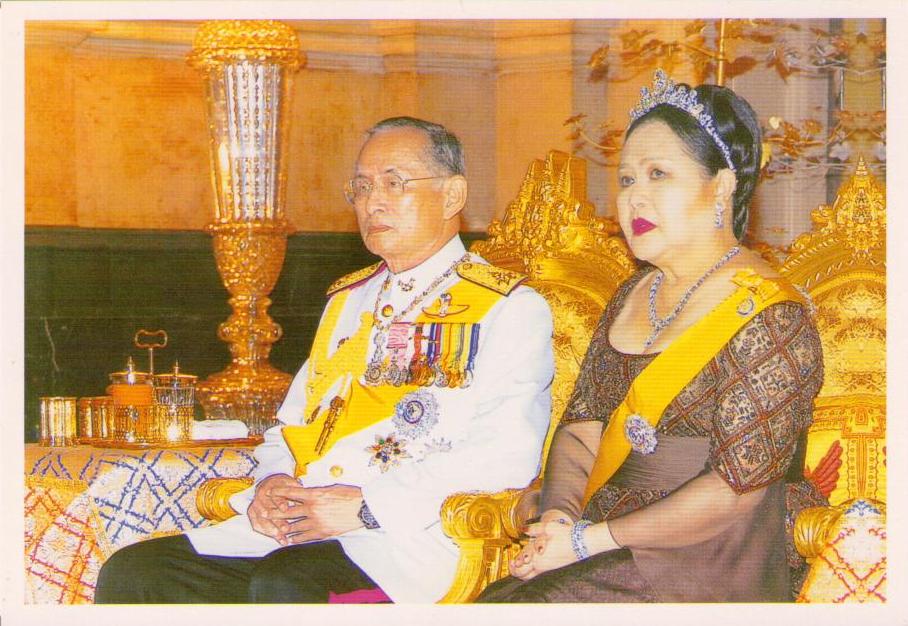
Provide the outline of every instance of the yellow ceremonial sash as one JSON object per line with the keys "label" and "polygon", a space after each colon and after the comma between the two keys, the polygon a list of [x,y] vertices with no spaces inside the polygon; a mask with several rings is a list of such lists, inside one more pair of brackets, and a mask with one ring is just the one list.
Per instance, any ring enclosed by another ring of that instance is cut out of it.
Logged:
{"label": "yellow ceremonial sash", "polygon": [[634,380],[621,404],[615,409],[602,436],[596,459],[588,480],[584,496],[584,506],[588,503],[593,494],[609,480],[625,461],[631,451],[631,445],[625,433],[625,421],[633,414],[639,415],[654,428],[658,424],[665,409],[681,391],[740,329],[764,309],[779,302],[790,300],[803,303],[805,299],[789,284],[779,279],[765,279],[750,268],[738,272],[732,279],[740,288],[675,340],[646,367]]}
{"label": "yellow ceremonial sash", "polygon": [[[361,316],[359,328],[329,356],[330,340],[344,307],[349,291],[343,291],[332,297],[314,339],[307,369],[306,402],[303,425],[284,425],[282,434],[296,462],[296,477],[304,475],[308,464],[324,456],[337,441],[387,418],[393,414],[397,403],[406,395],[418,389],[416,384],[367,386],[360,383],[366,369],[373,314],[365,313]],[[425,310],[413,323],[477,324],[504,295],[467,280],[462,280],[446,291],[451,297],[451,303],[457,305],[456,312],[439,315],[439,300]],[[449,361],[457,356],[465,363],[463,355],[447,352],[440,356]],[[328,406],[321,406],[332,387],[336,387]],[[445,328],[448,349],[452,345],[451,328]]]}

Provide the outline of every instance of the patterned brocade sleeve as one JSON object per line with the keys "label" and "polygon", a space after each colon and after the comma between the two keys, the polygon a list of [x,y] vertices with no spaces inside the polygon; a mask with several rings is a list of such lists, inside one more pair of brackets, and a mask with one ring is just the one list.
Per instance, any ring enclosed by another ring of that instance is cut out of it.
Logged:
{"label": "patterned brocade sleeve", "polygon": [[722,377],[718,385],[717,409],[712,422],[710,465],[737,493],[742,494],[765,486],[783,477],[792,460],[800,434],[811,424],[813,401],[822,386],[823,376],[822,350],[818,334],[808,313],[797,303],[783,302],[771,306],[756,316],[738,332],[716,357]]}
{"label": "patterned brocade sleeve", "polygon": [[581,365],[573,390],[561,419],[560,423],[565,424],[577,421],[587,421],[592,420],[605,421],[611,412],[603,403],[604,387],[607,383],[606,378],[606,373],[601,366],[603,358],[603,351],[607,345],[609,326],[602,319],[599,323],[592,337],[588,348]]}

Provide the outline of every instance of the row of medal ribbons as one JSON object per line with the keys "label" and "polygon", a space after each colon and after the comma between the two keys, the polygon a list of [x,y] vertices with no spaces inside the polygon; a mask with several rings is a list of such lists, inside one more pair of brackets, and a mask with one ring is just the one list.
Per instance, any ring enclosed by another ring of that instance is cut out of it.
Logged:
{"label": "row of medal ribbons", "polygon": [[369,360],[365,376],[365,384],[373,386],[387,384],[397,386],[408,385],[459,388],[467,387],[472,383],[474,362],[479,343],[480,323],[427,323],[399,322],[391,324],[387,331],[379,335],[379,341]]}

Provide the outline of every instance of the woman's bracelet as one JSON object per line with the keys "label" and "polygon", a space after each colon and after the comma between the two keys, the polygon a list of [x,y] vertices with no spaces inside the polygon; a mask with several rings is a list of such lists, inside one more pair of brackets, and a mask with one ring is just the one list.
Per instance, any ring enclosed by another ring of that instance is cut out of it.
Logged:
{"label": "woman's bracelet", "polygon": [[585,529],[593,524],[590,520],[580,519],[571,527],[571,546],[578,561],[588,558],[590,555],[584,539],[584,533]]}

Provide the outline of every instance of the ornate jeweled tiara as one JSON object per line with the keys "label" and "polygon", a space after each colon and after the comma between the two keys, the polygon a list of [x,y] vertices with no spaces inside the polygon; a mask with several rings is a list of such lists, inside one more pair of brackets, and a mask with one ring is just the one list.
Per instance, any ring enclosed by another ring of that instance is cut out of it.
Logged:
{"label": "ornate jeweled tiara", "polygon": [[684,86],[677,86],[665,73],[662,69],[657,69],[654,75],[652,91],[646,87],[641,87],[641,99],[630,112],[631,119],[636,120],[647,113],[658,105],[665,104],[681,109],[693,117],[711,138],[722,153],[730,170],[735,171],[730,149],[716,130],[713,117],[708,113],[704,111],[704,105],[698,102],[697,92]]}

